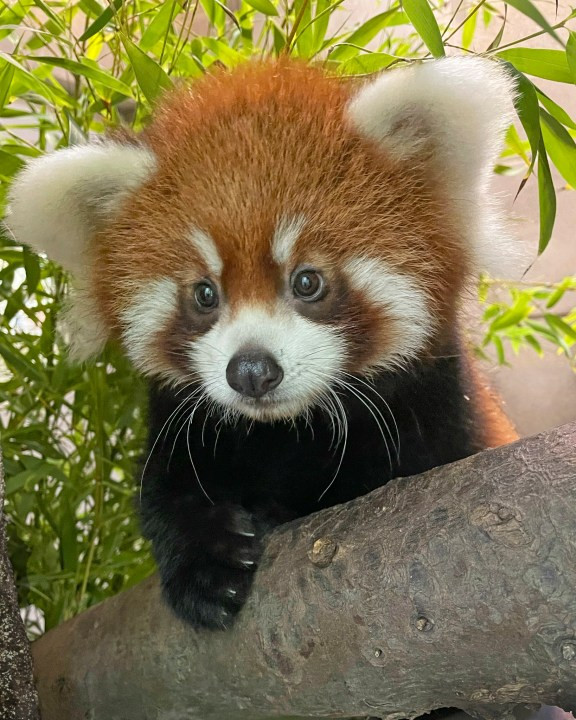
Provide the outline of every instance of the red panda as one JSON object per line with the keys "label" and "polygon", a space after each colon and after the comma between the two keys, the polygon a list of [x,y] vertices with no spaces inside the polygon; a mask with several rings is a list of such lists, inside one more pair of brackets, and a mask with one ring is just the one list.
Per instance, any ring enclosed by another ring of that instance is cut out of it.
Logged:
{"label": "red panda", "polygon": [[7,224],[18,240],[46,253],[72,272],[75,284],[67,313],[73,356],[83,360],[97,353],[109,337],[119,340],[137,369],[150,379],[149,446],[142,474],[140,510],[144,532],[151,540],[168,602],[179,615],[198,627],[229,627],[247,596],[266,532],[277,524],[361,495],[397,476],[415,474],[514,438],[514,431],[476,375],[459,338],[457,312],[462,291],[493,248],[507,241],[488,193],[488,177],[513,111],[514,84],[501,64],[480,58],[451,58],[394,69],[356,86],[293,60],[247,64],[232,71],[220,71],[170,93],[159,106],[149,127],[138,136],[112,135],[96,144],[68,148],[30,162],[11,188]]}

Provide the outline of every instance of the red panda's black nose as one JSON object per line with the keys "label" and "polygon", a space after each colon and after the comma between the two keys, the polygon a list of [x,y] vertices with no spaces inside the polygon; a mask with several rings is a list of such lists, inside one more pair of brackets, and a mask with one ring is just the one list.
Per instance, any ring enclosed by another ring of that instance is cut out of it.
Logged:
{"label": "red panda's black nose", "polygon": [[246,351],[235,354],[228,364],[226,371],[227,382],[233,389],[242,395],[254,398],[259,398],[278,386],[282,380],[284,375],[283,370],[272,356],[260,351]]}

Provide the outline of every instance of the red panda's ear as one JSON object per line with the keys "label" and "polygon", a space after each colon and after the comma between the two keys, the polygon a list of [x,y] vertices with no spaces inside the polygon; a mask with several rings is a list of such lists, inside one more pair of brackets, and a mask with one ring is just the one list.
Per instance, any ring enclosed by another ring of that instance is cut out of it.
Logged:
{"label": "red panda's ear", "polygon": [[133,144],[105,141],[100,144],[83,145],[60,150],[31,161],[16,178],[9,191],[8,208],[5,224],[16,240],[46,254],[72,273],[74,282],[72,292],[63,314],[63,323],[70,347],[70,354],[73,359],[84,360],[94,356],[104,347],[110,330],[94,303],[89,281],[90,255],[87,251],[90,240],[94,233],[116,214],[127,195],[143,183],[152,171],[155,163],[153,154],[144,147]]}
{"label": "red panda's ear", "polygon": [[8,197],[8,208],[5,224],[16,240],[46,254],[75,275],[84,275],[88,261],[86,250],[91,235],[116,213],[126,195],[144,182],[154,167],[154,157],[150,151],[139,145],[106,141],[99,144],[80,145],[54,152],[30,161],[11,186]]}
{"label": "red panda's ear", "polygon": [[386,72],[360,90],[350,103],[348,110],[353,123],[362,133],[378,141],[391,153],[408,160],[413,156],[427,157],[438,166],[444,179],[455,187],[477,185],[498,157],[505,130],[513,120],[514,83],[509,73],[501,63],[477,57],[452,57],[392,70]]}
{"label": "red panda's ear", "polygon": [[378,142],[385,151],[394,155],[405,165],[407,173],[419,170],[423,165],[431,169],[433,181],[443,190],[443,196],[450,205],[454,218],[460,223],[462,239],[468,250],[471,269],[476,271],[503,272],[503,263],[511,271],[520,266],[524,257],[519,255],[501,219],[497,204],[487,191],[489,178],[502,146],[505,131],[514,119],[515,82],[503,63],[479,57],[451,57],[388,71],[360,89],[348,106],[348,118],[360,133]]}

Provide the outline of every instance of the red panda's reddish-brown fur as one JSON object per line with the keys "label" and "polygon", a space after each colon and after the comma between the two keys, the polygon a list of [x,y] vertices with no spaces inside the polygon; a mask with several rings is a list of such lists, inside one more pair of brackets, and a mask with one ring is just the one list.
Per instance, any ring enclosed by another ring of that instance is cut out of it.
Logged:
{"label": "red panda's reddish-brown fur", "polygon": [[462,363],[468,376],[468,382],[470,394],[470,401],[474,404],[478,417],[482,418],[482,426],[477,428],[478,435],[485,447],[496,447],[516,441],[519,437],[518,432],[502,407],[501,399],[477,367],[472,357],[464,349],[462,359]]}
{"label": "red panda's reddish-brown fur", "polygon": [[426,158],[400,162],[354,129],[345,114],[352,90],[351,85],[293,60],[276,63],[249,64],[230,73],[222,71],[173,92],[165,99],[143,139],[157,157],[157,170],[135,196],[131,197],[116,220],[97,238],[97,274],[115,278],[113,283],[94,282],[95,292],[111,325],[117,327],[126,284],[141,283],[163,272],[178,277],[202,265],[187,237],[193,223],[213,236],[225,267],[222,284],[232,306],[249,298],[271,303],[278,291],[270,249],[270,238],[279,216],[293,211],[304,214],[309,220],[297,243],[313,250],[310,260],[341,266],[343,259],[361,254],[389,260],[417,278],[433,300],[434,310],[442,322],[447,320],[468,271],[468,256],[460,235]]}

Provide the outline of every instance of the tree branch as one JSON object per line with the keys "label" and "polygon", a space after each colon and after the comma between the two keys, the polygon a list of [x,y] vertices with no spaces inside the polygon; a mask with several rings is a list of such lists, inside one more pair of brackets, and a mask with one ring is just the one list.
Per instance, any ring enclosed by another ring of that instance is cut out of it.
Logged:
{"label": "tree branch", "polygon": [[17,597],[12,570],[7,554],[6,545],[4,506],[4,478],[2,458],[0,453],[0,717],[4,720],[38,720],[38,700],[33,681],[30,647],[20,615]]}
{"label": "tree branch", "polygon": [[161,602],[156,579],[151,579],[47,633],[33,647],[43,720],[250,719],[287,715],[339,717],[369,715],[393,719],[418,715],[436,707],[453,706],[485,716],[517,713],[521,705],[546,703],[576,709],[576,423],[411,478],[397,480],[365,497],[279,528],[271,538],[246,611],[232,633],[196,632],[175,619]]}

